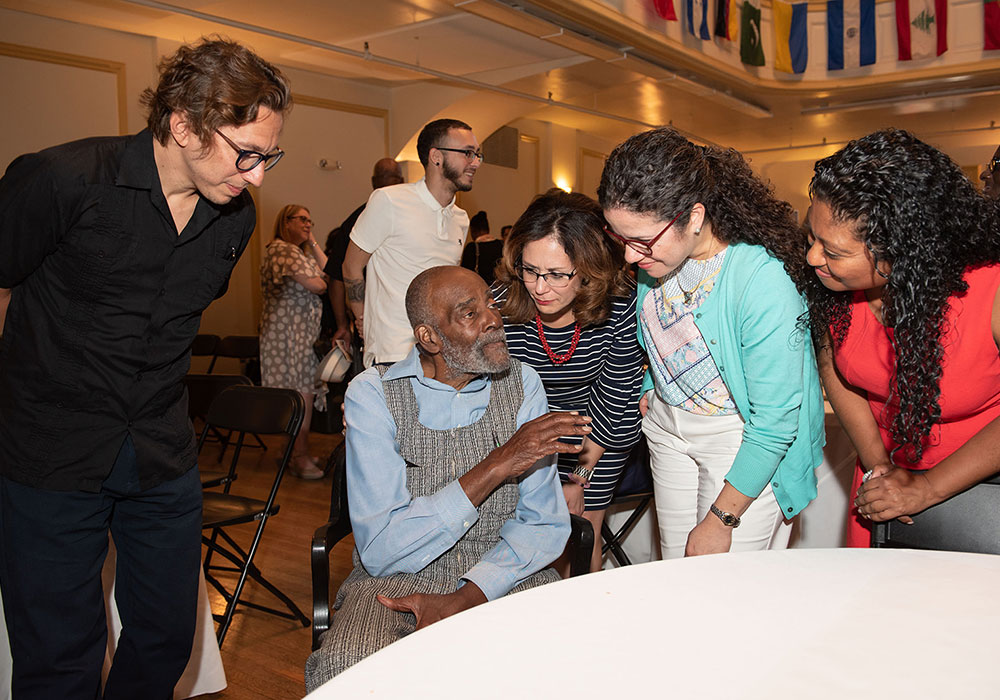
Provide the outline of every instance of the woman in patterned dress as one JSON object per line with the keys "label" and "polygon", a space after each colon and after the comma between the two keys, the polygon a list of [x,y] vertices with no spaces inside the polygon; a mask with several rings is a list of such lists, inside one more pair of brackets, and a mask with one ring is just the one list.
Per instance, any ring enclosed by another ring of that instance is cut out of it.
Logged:
{"label": "woman in patterned dress", "polygon": [[803,238],[790,205],[777,199],[736,151],[695,145],[673,129],[661,128],[638,134],[615,148],[607,160],[598,192],[610,235],[624,244],[626,261],[638,263],[638,328],[651,365],[640,406],[649,449],[663,558],[731,551],[785,548],[790,534],[790,520],[816,496],[815,468],[823,461],[824,412],[813,347],[801,321],[806,307],[790,275],[801,275]]}
{"label": "woman in patterned dress", "polygon": [[601,524],[631,449],[639,438],[638,402],[644,355],[636,339],[635,286],[626,271],[621,249],[602,234],[603,219],[598,204],[587,196],[555,189],[536,198],[518,220],[506,240],[493,298],[501,305],[510,354],[536,370],[542,379],[551,411],[577,411],[592,418],[593,432],[583,440],[583,452],[559,455],[559,467],[570,512],[583,515],[593,524],[596,536],[591,568],[596,571],[601,566]]}
{"label": "woman in patterned dress", "polygon": [[325,474],[310,455],[308,442],[313,404],[319,409],[325,408],[326,385],[315,380],[318,361],[312,347],[320,332],[322,308],[320,295],[325,293],[327,284],[322,270],[328,259],[313,236],[309,210],[300,205],[289,204],[280,211],[275,223],[274,239],[267,247],[261,270],[261,279],[264,302],[260,336],[262,383],[267,386],[295,389],[301,393],[305,402],[304,420],[294,446],[290,471],[295,476],[306,479],[320,479]]}

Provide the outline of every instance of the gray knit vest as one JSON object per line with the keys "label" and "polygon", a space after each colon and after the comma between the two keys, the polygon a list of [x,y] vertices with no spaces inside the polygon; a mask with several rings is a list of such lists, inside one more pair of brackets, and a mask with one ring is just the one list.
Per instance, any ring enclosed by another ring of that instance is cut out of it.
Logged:
{"label": "gray knit vest", "polygon": [[[429,496],[456,480],[480,462],[496,447],[507,442],[516,430],[516,416],[524,398],[520,363],[512,357],[510,370],[492,376],[490,400],[483,415],[471,425],[444,430],[431,430],[418,421],[419,410],[409,377],[382,381],[386,402],[397,427],[397,441],[406,464],[407,487],[412,497]],[[509,480],[500,486],[478,507],[479,519],[455,545],[420,572],[420,577],[440,585],[454,584],[500,541],[500,530],[504,523],[513,517],[520,496],[516,480]],[[380,374],[384,374],[385,368],[379,367]]]}

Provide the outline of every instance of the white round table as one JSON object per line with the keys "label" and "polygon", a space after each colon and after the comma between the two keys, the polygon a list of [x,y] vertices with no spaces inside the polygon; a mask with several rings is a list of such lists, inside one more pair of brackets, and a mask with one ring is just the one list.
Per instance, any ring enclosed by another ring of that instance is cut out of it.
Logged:
{"label": "white round table", "polygon": [[660,697],[689,698],[921,698],[1000,697],[1000,673],[996,668],[1000,607],[995,603],[1000,584],[1000,556],[894,550],[807,549],[710,556],[650,563],[601,572],[537,588],[474,608],[406,637],[351,668],[310,695],[309,700],[353,698],[571,698]]}

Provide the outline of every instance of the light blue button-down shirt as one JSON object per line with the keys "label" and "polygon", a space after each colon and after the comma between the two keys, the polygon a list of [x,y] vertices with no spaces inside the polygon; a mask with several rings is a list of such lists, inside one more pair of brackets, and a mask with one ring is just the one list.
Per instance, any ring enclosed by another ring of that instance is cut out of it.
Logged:
{"label": "light blue button-down shirt", "polygon": [[[397,429],[385,401],[382,384],[376,368],[370,368],[352,381],[345,396],[347,485],[354,538],[365,569],[373,576],[418,572],[452,547],[478,519],[478,514],[457,479],[430,496],[413,498],[406,487],[406,467],[396,440]],[[519,482],[519,499],[514,516],[501,527],[500,542],[461,578],[476,584],[490,600],[503,596],[520,581],[548,566],[563,551],[570,529],[568,512],[552,456],[539,461]],[[386,372],[385,379],[409,377],[419,405],[419,422],[432,430],[447,430],[472,424],[482,416],[489,402],[491,381],[479,376],[460,390],[424,376],[416,347]],[[544,389],[534,369],[522,365],[523,402],[515,417],[517,426],[548,412]]]}

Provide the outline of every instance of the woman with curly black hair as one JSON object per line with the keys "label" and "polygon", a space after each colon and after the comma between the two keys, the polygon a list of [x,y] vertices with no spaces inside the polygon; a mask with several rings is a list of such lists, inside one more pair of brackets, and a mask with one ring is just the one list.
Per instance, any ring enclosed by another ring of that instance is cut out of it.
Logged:
{"label": "woman with curly black hair", "polygon": [[598,193],[608,226],[606,232],[624,244],[626,261],[638,263],[638,335],[650,363],[640,404],[650,455],[663,558],[718,552],[786,548],[792,518],[816,496],[815,468],[823,461],[824,413],[813,347],[799,321],[806,307],[789,275],[801,275],[802,240],[790,205],[777,199],[736,151],[697,146],[672,129],[661,128],[636,135],[616,148],[607,160]]}
{"label": "woman with curly black hair", "polygon": [[[849,526],[848,545],[869,546],[868,520],[902,519],[942,501],[1000,470],[1000,357],[1000,271],[997,233],[992,230],[987,202],[949,157],[904,131],[887,129],[851,142],[837,153],[816,163],[810,190],[813,201],[808,219],[810,230],[806,261],[815,274],[800,280],[808,301],[823,381],[830,401],[857,450],[860,468],[855,475],[856,513]],[[862,471],[871,475],[862,484]]]}

